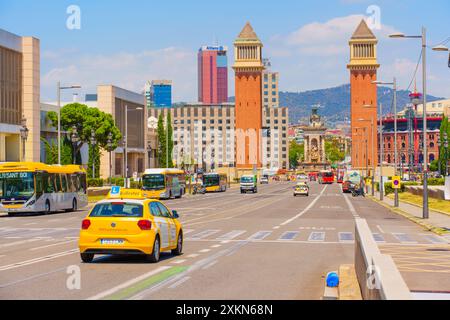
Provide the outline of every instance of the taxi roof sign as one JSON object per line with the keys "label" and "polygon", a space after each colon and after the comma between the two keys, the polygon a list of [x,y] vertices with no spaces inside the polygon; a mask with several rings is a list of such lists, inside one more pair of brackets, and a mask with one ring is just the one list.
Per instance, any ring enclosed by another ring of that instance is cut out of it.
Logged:
{"label": "taxi roof sign", "polygon": [[127,189],[119,187],[113,186],[107,197],[109,199],[145,199],[145,197],[140,189]]}

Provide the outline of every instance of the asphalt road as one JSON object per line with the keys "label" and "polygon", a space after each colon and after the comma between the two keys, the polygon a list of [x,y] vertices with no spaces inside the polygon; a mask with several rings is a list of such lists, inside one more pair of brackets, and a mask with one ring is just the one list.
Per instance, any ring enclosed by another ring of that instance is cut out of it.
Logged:
{"label": "asphalt road", "polygon": [[[340,185],[320,185],[312,183],[309,197],[293,197],[292,191],[293,183],[276,182],[260,186],[257,194],[240,194],[236,187],[224,193],[202,195],[167,201],[169,207],[179,212],[184,228],[185,239],[184,255],[177,257],[162,253],[162,260],[156,264],[147,263],[137,256],[122,257],[98,256],[91,265],[81,263],[77,247],[79,227],[87,211],[33,216],[0,216],[0,299],[320,299],[323,292],[324,278],[328,272],[336,270],[340,264],[354,263],[354,217],[365,218],[383,250],[418,248],[448,247],[448,240],[436,236],[369,200],[342,194]],[[426,283],[411,278],[407,282],[417,290],[429,290]],[[73,276],[80,270],[80,288],[74,285]],[[436,282],[450,290],[450,284],[433,278]]]}

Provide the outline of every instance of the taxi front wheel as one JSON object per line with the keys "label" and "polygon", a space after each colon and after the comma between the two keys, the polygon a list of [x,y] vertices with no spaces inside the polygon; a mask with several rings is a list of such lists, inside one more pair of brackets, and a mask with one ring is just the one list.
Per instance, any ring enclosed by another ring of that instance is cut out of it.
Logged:
{"label": "taxi front wheel", "polygon": [[81,253],[80,256],[81,256],[81,260],[85,263],[90,263],[92,262],[94,258],[94,254],[90,253]]}
{"label": "taxi front wheel", "polygon": [[155,241],[153,246],[153,250],[151,254],[146,256],[148,262],[155,263],[159,261],[160,255],[160,243],[159,236],[156,236]]}
{"label": "taxi front wheel", "polygon": [[177,247],[171,251],[172,254],[177,256],[182,254],[183,239],[181,231],[180,234],[178,236],[177,243]]}

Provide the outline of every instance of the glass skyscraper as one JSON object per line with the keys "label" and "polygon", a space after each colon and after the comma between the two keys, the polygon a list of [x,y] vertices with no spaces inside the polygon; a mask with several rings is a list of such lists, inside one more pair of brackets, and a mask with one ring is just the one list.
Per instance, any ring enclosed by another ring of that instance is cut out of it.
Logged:
{"label": "glass skyscraper", "polygon": [[148,107],[172,107],[172,80],[154,80],[147,83],[145,91],[146,98]]}

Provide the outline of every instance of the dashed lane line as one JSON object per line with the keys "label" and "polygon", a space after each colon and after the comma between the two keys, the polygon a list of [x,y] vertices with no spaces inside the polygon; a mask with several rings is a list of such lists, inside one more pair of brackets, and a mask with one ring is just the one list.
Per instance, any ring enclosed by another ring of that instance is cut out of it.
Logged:
{"label": "dashed lane line", "polygon": [[72,249],[74,250],[70,250],[53,254],[37,258],[24,261],[11,264],[2,266],[0,266],[0,271],[4,271],[17,268],[34,264],[50,260],[69,255],[76,253],[80,252],[79,251],[78,249]]}

